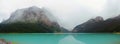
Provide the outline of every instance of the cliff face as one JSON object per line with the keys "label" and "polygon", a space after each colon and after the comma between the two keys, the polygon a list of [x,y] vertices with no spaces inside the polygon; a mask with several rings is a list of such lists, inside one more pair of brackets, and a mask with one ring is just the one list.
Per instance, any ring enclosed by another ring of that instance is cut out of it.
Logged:
{"label": "cliff face", "polygon": [[[20,22],[33,23],[43,23],[49,26],[50,26],[55,23],[56,23],[56,21],[52,21],[52,18],[49,17],[48,14],[45,13],[47,12],[42,9],[35,6],[27,8],[17,10],[14,12],[12,14],[9,19],[3,22],[4,23],[11,23]],[[55,18],[54,16],[53,18]]]}
{"label": "cliff face", "polygon": [[[12,13],[9,19],[6,20],[1,23],[0,30],[4,32],[5,32],[5,29],[7,31],[11,29],[12,31],[10,32],[15,32],[19,31],[24,32],[22,31],[27,32],[27,31],[23,31],[27,29],[30,30],[32,30],[30,31],[28,32],[33,32],[31,31],[34,30],[36,31],[34,32],[38,31],[36,32],[50,32],[48,31],[53,32],[60,32],[60,27],[56,20],[53,19],[57,19],[51,15],[49,15],[47,10],[40,8],[39,8],[35,6],[31,7],[22,9],[19,9]],[[15,31],[16,30],[18,31]]]}
{"label": "cliff face", "polygon": [[120,25],[120,16],[117,16],[117,17],[106,19],[108,20],[103,20],[103,18],[101,17],[96,17],[95,19],[91,19],[86,22],[75,27],[72,32],[78,32],[79,34],[79,32],[83,33],[81,32],[86,33],[100,33],[105,32],[103,33],[116,32],[120,32],[120,27],[119,29]]}

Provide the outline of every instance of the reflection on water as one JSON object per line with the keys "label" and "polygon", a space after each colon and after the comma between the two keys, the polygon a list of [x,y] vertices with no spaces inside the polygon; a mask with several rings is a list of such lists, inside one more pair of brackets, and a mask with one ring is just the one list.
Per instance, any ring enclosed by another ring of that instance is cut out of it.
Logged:
{"label": "reflection on water", "polygon": [[82,41],[86,43],[87,44],[120,44],[120,35],[118,34],[106,34],[102,33],[104,34],[78,34],[80,35],[76,34],[73,35],[76,40]]}
{"label": "reflection on water", "polygon": [[17,44],[58,44],[59,40],[60,40],[67,36],[67,34],[42,34],[36,33],[38,34],[0,34],[0,40],[1,38],[7,40],[5,41],[11,42]]}
{"label": "reflection on water", "polygon": [[36,33],[38,34],[0,34],[0,39],[4,39],[8,42],[11,42],[15,44],[120,44],[120,35],[118,34],[42,34]]}
{"label": "reflection on water", "polygon": [[72,35],[69,35],[59,41],[58,44],[86,44],[84,42],[76,40]]}

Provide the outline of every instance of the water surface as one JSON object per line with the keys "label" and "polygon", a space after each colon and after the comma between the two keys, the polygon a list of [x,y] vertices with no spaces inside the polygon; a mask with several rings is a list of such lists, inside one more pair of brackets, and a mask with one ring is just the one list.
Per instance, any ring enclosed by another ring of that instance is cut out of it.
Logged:
{"label": "water surface", "polygon": [[120,44],[120,34],[96,34],[90,33],[92,34],[85,33],[87,34],[84,33],[80,33],[76,34],[78,33],[70,34],[72,33],[66,34],[54,34],[50,33],[52,34],[48,33],[47,34],[33,33],[25,33],[23,34],[0,34],[0,39],[4,39],[9,42],[11,42],[15,44]]}

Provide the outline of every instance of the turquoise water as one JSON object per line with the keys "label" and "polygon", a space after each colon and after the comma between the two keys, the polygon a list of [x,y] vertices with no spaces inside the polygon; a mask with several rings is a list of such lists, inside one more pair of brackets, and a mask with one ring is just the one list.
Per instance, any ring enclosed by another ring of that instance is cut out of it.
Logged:
{"label": "turquoise water", "polygon": [[25,34],[0,34],[0,39],[4,39],[9,42],[13,42],[15,44],[120,44],[120,34],[44,34],[34,33],[30,34],[32,33],[28,34],[27,33]]}

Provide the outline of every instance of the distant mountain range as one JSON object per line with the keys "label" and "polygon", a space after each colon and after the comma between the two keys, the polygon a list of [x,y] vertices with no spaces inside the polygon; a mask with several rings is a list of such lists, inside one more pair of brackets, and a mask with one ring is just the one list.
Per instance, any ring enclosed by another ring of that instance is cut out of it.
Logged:
{"label": "distant mountain range", "polygon": [[48,9],[43,8],[39,8],[35,6],[32,6],[32,7],[20,9],[17,10],[11,14],[10,18],[4,21],[0,24],[0,32],[3,33],[19,33],[17,32],[22,33],[30,33],[28,32],[33,33],[31,32],[40,33],[54,33],[54,32],[58,33],[64,31],[62,30],[67,30],[60,27],[60,26],[55,19],[57,19],[46,10]]}
{"label": "distant mountain range", "polygon": [[109,33],[120,32],[120,15],[118,16],[104,20],[103,19],[103,18],[99,16],[93,19],[91,19],[86,22],[75,27],[72,31],[72,32],[77,33]]}

